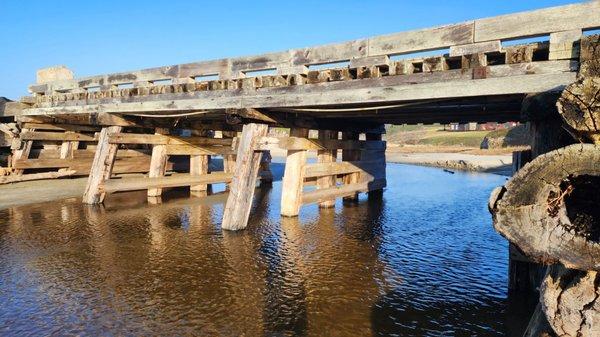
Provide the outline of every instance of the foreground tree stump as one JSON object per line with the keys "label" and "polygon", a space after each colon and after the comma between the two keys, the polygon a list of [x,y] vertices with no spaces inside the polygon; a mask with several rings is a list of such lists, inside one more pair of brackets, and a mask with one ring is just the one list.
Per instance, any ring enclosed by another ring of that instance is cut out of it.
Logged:
{"label": "foreground tree stump", "polygon": [[541,286],[541,306],[551,327],[558,336],[600,336],[600,274],[595,271],[583,271],[571,270],[559,265],[551,266]]}
{"label": "foreground tree stump", "polygon": [[503,187],[498,188],[492,193],[489,206],[493,216],[495,229],[528,256],[538,263],[549,264],[560,262],[569,268],[583,270],[600,270],[600,145],[584,144],[576,144],[547,153],[538,157],[524,167]]}
{"label": "foreground tree stump", "polygon": [[583,142],[588,142],[600,144],[600,77],[589,77],[581,80],[566,87],[559,99],[557,105],[559,112],[568,126],[570,132],[578,139]]}

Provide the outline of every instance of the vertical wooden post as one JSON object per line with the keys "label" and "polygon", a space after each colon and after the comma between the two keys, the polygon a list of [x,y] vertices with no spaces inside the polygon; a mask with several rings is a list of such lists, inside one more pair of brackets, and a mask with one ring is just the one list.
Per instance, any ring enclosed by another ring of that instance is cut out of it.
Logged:
{"label": "vertical wooden post", "polygon": [[[223,158],[223,166],[224,172],[230,173],[234,172],[236,164],[236,155],[230,154],[232,155],[224,155]],[[234,138],[238,135],[236,131],[222,131],[222,137],[225,138]],[[229,182],[227,185],[226,183],[226,190],[229,190],[230,186]]]}
{"label": "vertical wooden post", "polygon": [[223,217],[222,228],[229,230],[239,230],[246,227],[248,220],[256,183],[259,168],[262,155],[262,151],[255,151],[258,141],[263,137],[267,135],[269,125],[252,123],[244,125],[242,133],[238,143],[237,155],[235,169],[230,187],[230,191],[226,203]]}
{"label": "vertical wooden post", "polygon": [[[167,161],[168,157],[166,149],[166,145],[159,144],[161,145],[154,145],[152,149],[152,154],[149,173],[149,178],[158,177],[162,177],[166,173],[166,169]],[[162,188],[150,188],[147,192],[147,197],[156,197],[161,196],[162,192]],[[165,128],[156,128],[155,134],[168,134],[169,130]]]}
{"label": "vertical wooden post", "polygon": [[[360,160],[360,150],[342,150],[342,161],[356,161]],[[352,173],[344,176],[343,180],[344,184],[351,184],[358,183],[360,178],[360,173]],[[355,132],[342,132],[342,140],[359,140],[359,134]],[[344,201],[358,201],[358,191],[352,195],[343,198]]]}
{"label": "vertical wooden post", "polygon": [[[209,173],[210,155],[190,155],[190,175],[195,176],[205,175]],[[208,189],[208,184],[190,185],[190,194],[193,196],[205,196]]]}
{"label": "vertical wooden post", "polygon": [[103,201],[105,194],[102,190],[102,186],[105,180],[109,179],[111,175],[118,148],[118,144],[109,144],[108,139],[110,134],[121,132],[122,127],[118,126],[111,126],[102,128],[99,138],[94,158],[83,197],[83,203],[90,204],[97,204]]}
{"label": "vertical wooden post", "polygon": [[262,156],[260,165],[261,185],[271,185],[273,181],[273,176],[270,167],[271,160],[272,158],[269,150],[264,150]]}
{"label": "vertical wooden post", "polygon": [[[29,140],[24,142],[23,142],[20,149],[14,151],[14,153],[12,157],[12,167],[14,167],[16,163],[17,160],[23,159],[27,159],[29,156],[32,148],[33,142],[34,141]],[[14,170],[15,174],[19,175],[23,174],[24,170],[20,169]],[[32,131],[32,129],[24,129],[20,132],[24,133],[25,132]]]}
{"label": "vertical wooden post", "polygon": [[[284,175],[282,181],[281,215],[286,216],[297,216],[301,205],[302,193],[304,181],[304,169],[306,162],[306,150],[288,150],[286,159]],[[292,128],[290,131],[290,137],[298,137],[307,138],[309,133],[309,129],[303,128]]]}
{"label": "vertical wooden post", "polygon": [[[367,151],[362,151],[361,156],[361,161],[383,161],[381,172],[373,172],[376,179],[386,179],[386,164],[385,149],[381,150]],[[365,138],[368,141],[382,141],[382,133],[366,133]],[[378,189],[376,190],[372,190],[368,192],[368,197],[375,200],[382,197],[383,189]]]}
{"label": "vertical wooden post", "polygon": [[[320,163],[328,163],[336,161],[337,154],[337,150],[318,150],[317,153],[317,161]],[[336,185],[336,175],[330,176],[317,177],[317,188],[320,189],[332,187]],[[319,130],[319,140],[338,139],[338,131]],[[327,200],[319,203],[319,208],[330,208],[335,206],[335,200]]]}
{"label": "vertical wooden post", "polygon": [[[78,146],[79,142],[77,141],[64,141],[61,143],[60,154],[59,158],[62,159],[68,159],[73,158],[73,152]],[[62,168],[58,170],[60,171],[58,172],[68,170],[68,168]],[[67,131],[64,133],[72,133],[71,131]]]}

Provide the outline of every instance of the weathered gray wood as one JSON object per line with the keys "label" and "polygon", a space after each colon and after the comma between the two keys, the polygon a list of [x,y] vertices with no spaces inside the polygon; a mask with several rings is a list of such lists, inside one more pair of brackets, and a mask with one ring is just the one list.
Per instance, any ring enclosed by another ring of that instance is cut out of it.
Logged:
{"label": "weathered gray wood", "polygon": [[0,184],[5,184],[19,182],[28,181],[49,179],[53,179],[62,177],[71,176],[77,172],[74,170],[64,170],[66,171],[52,172],[37,173],[29,174],[18,175],[0,176]]}
{"label": "weathered gray wood", "polygon": [[491,52],[498,52],[502,49],[501,42],[498,40],[492,41],[475,43],[462,45],[451,46],[449,50],[449,57],[458,57],[466,55],[482,53]]}
{"label": "weathered gray wood", "polygon": [[[21,142],[21,147],[18,149],[13,151],[11,166],[15,167],[16,162],[20,160],[27,159],[29,156],[32,148],[33,142],[34,141],[28,140],[30,141]],[[23,169],[14,169],[13,174],[19,175],[23,173]],[[31,130],[27,129],[21,129],[22,133],[24,132],[28,132]]]}
{"label": "weathered gray wood", "polygon": [[587,77],[566,87],[559,99],[557,103],[558,110],[569,129],[571,133],[583,142],[588,142],[600,144],[600,77]]}
{"label": "weathered gray wood", "polygon": [[361,141],[357,139],[344,139],[340,140],[336,139],[310,139],[299,137],[289,136],[291,137],[263,137],[260,141],[259,148],[266,150],[276,148],[288,150],[335,150],[340,149],[344,150],[363,149],[378,150],[385,149],[385,141]]}
{"label": "weathered gray wood", "polygon": [[101,130],[96,151],[88,179],[85,191],[83,197],[83,203],[90,204],[97,204],[103,201],[105,194],[102,190],[102,186],[106,180],[110,179],[117,152],[118,145],[108,143],[109,134],[121,132],[122,127],[118,126],[109,126],[111,127],[106,127]]}
{"label": "weathered gray wood", "polygon": [[123,133],[110,135],[109,142],[115,144],[140,144],[163,145],[213,145],[232,146],[232,139],[225,139],[201,137],[185,137],[157,134],[145,134]]}
{"label": "weathered gray wood", "polygon": [[239,139],[235,170],[232,181],[230,185],[230,190],[225,207],[222,224],[222,229],[235,230],[240,230],[247,226],[259,168],[262,155],[262,152],[256,150],[258,140],[266,135],[269,127],[265,124],[256,124],[253,123],[244,125],[242,133]]}
{"label": "weathered gray wood", "polygon": [[[304,179],[304,167],[306,164],[307,155],[306,150],[288,150],[287,153],[285,166],[285,170],[282,182],[281,209],[281,215],[291,217],[298,216],[301,204]],[[290,131],[290,136],[298,138],[307,138],[310,130],[302,128],[292,128]]]}
{"label": "weathered gray wood", "polygon": [[553,33],[550,34],[550,39],[549,60],[572,59],[579,59],[579,49],[577,46],[582,36],[582,32],[581,29],[575,29],[573,30],[565,31]]}
{"label": "weathered gray wood", "polygon": [[589,144],[576,144],[541,155],[524,167],[502,188],[497,189],[490,199],[490,205],[496,230],[517,246],[529,257],[537,262],[547,264],[559,262],[570,268],[585,270],[600,270],[600,246],[597,242],[598,230],[593,224],[598,221],[593,212],[596,206],[589,204],[594,202],[594,190],[600,175],[600,146]]}
{"label": "weathered gray wood", "polygon": [[543,282],[540,290],[541,296],[541,307],[546,316],[551,327],[558,336],[572,337],[589,336],[600,336],[600,286],[600,275],[595,271],[582,271],[570,270],[560,265],[550,266],[548,273]]}
{"label": "weathered gray wood", "polygon": [[[492,77],[474,80],[451,80],[444,82],[392,85],[388,85],[397,76],[391,76],[367,80],[373,87],[363,88],[348,86],[346,82],[321,83],[317,93],[314,89],[304,89],[312,86],[297,86],[282,88],[271,88],[248,95],[242,95],[229,93],[215,96],[208,92],[196,93],[194,96],[199,98],[174,97],[167,101],[144,101],[133,103],[110,103],[98,105],[76,106],[64,106],[28,109],[23,112],[27,115],[77,114],[86,114],[98,112],[121,112],[119,113],[146,111],[194,111],[204,109],[240,108],[244,106],[251,106],[257,108],[278,108],[308,105],[313,106],[343,104],[385,103],[391,101],[404,101],[481,96],[519,94],[531,92],[540,92],[560,89],[575,81],[576,74],[571,72],[559,72],[555,73],[520,75],[496,78]],[[471,77],[460,70],[433,73],[424,75],[443,74],[449,72],[461,77]],[[338,90],[334,87],[339,84],[344,84]],[[322,95],[325,90],[329,95]]]}
{"label": "weathered gray wood", "polygon": [[[351,149],[342,149],[342,161],[359,161],[361,153],[358,148]],[[361,172],[355,172],[344,175],[343,180],[344,184],[348,185],[357,184],[360,180],[361,176]],[[357,141],[359,138],[359,134],[354,132],[342,132],[342,140],[352,140]],[[358,192],[352,195],[348,195],[344,197],[345,201],[358,201]]]}
{"label": "weathered gray wood", "polygon": [[505,15],[484,19],[475,20],[475,42],[521,38],[544,35],[552,32],[565,31],[576,29],[594,29],[600,27],[600,2],[596,1],[592,1],[583,3],[549,8],[525,12]]}
{"label": "weathered gray wood", "polygon": [[29,131],[21,132],[20,137],[23,140],[37,140],[60,141],[97,141],[98,139],[97,135],[90,135],[72,132],[47,132]]}

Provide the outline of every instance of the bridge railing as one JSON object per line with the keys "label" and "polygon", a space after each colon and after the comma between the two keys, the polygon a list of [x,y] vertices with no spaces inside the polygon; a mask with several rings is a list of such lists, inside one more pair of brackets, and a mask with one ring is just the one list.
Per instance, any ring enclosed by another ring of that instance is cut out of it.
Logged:
{"label": "bridge railing", "polygon": [[205,81],[207,76],[215,76],[220,80],[238,79],[252,76],[252,72],[271,71],[278,75],[299,74],[306,74],[310,66],[321,65],[321,68],[337,68],[340,62],[350,62],[350,67],[386,64],[394,56],[449,48],[449,56],[456,57],[467,54],[501,51],[503,41],[543,36],[549,36],[550,44],[550,53],[560,53],[565,44],[571,44],[582,31],[600,28],[600,0],[591,2],[555,7],[470,21],[437,27],[355,40],[346,42],[245,57],[229,58],[152,68],[135,71],[109,74],[72,79],[72,75],[61,76],[56,80],[37,79],[39,83],[30,86],[30,92],[39,95],[49,95],[55,93],[79,93],[88,91],[107,90],[123,87],[144,87],[153,85],[190,83]]}

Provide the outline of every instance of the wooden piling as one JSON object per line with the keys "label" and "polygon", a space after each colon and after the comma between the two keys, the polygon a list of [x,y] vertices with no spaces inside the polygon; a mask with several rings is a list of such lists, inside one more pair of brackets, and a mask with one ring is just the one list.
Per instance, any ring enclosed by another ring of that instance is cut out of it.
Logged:
{"label": "wooden piling", "polygon": [[[161,177],[165,175],[166,171],[166,166],[168,157],[167,152],[167,146],[162,144],[158,144],[153,146],[152,151],[152,155],[149,173],[148,175],[150,178]],[[149,188],[147,194],[148,197],[157,197],[161,196],[162,192],[162,188]],[[163,128],[156,128],[156,134],[168,134],[170,130]]]}
{"label": "wooden piling", "polygon": [[230,186],[230,190],[225,207],[222,224],[222,229],[233,230],[237,230],[244,229],[247,225],[259,168],[262,155],[262,151],[255,151],[260,138],[266,136],[268,131],[268,125],[251,123],[251,124],[244,125],[241,137],[239,138],[235,170]]}
{"label": "wooden piling", "polygon": [[[330,163],[336,161],[337,154],[337,150],[319,150],[317,153],[317,161],[320,163]],[[336,175],[332,175],[330,176],[323,176],[317,178],[317,188],[320,189],[329,188],[335,186],[336,182]],[[338,131],[319,130],[319,140],[338,139]],[[335,199],[320,202],[319,205],[320,208],[327,208],[334,207],[335,203]]]}
{"label": "wooden piling", "polygon": [[[342,150],[342,161],[359,161],[361,156],[360,150],[351,149],[349,150]],[[355,184],[359,182],[360,177],[360,173],[356,172],[345,175],[343,179],[344,184]],[[355,132],[342,132],[342,140],[359,140],[359,134]],[[343,200],[346,201],[358,201],[358,191],[352,195],[344,197]]]}
{"label": "wooden piling", "polygon": [[[302,203],[302,192],[304,181],[304,167],[306,163],[307,151],[305,150],[287,150],[285,169],[282,184],[281,209],[281,215],[293,217],[298,215],[300,207]],[[290,131],[290,137],[308,138],[309,129],[303,128],[292,128]]]}
{"label": "wooden piling", "polygon": [[118,146],[117,144],[109,144],[109,138],[110,134],[118,133],[122,131],[122,126],[111,126],[102,128],[94,158],[83,197],[83,203],[90,204],[97,204],[103,201],[105,194],[102,188],[103,182],[110,178],[117,152]]}

